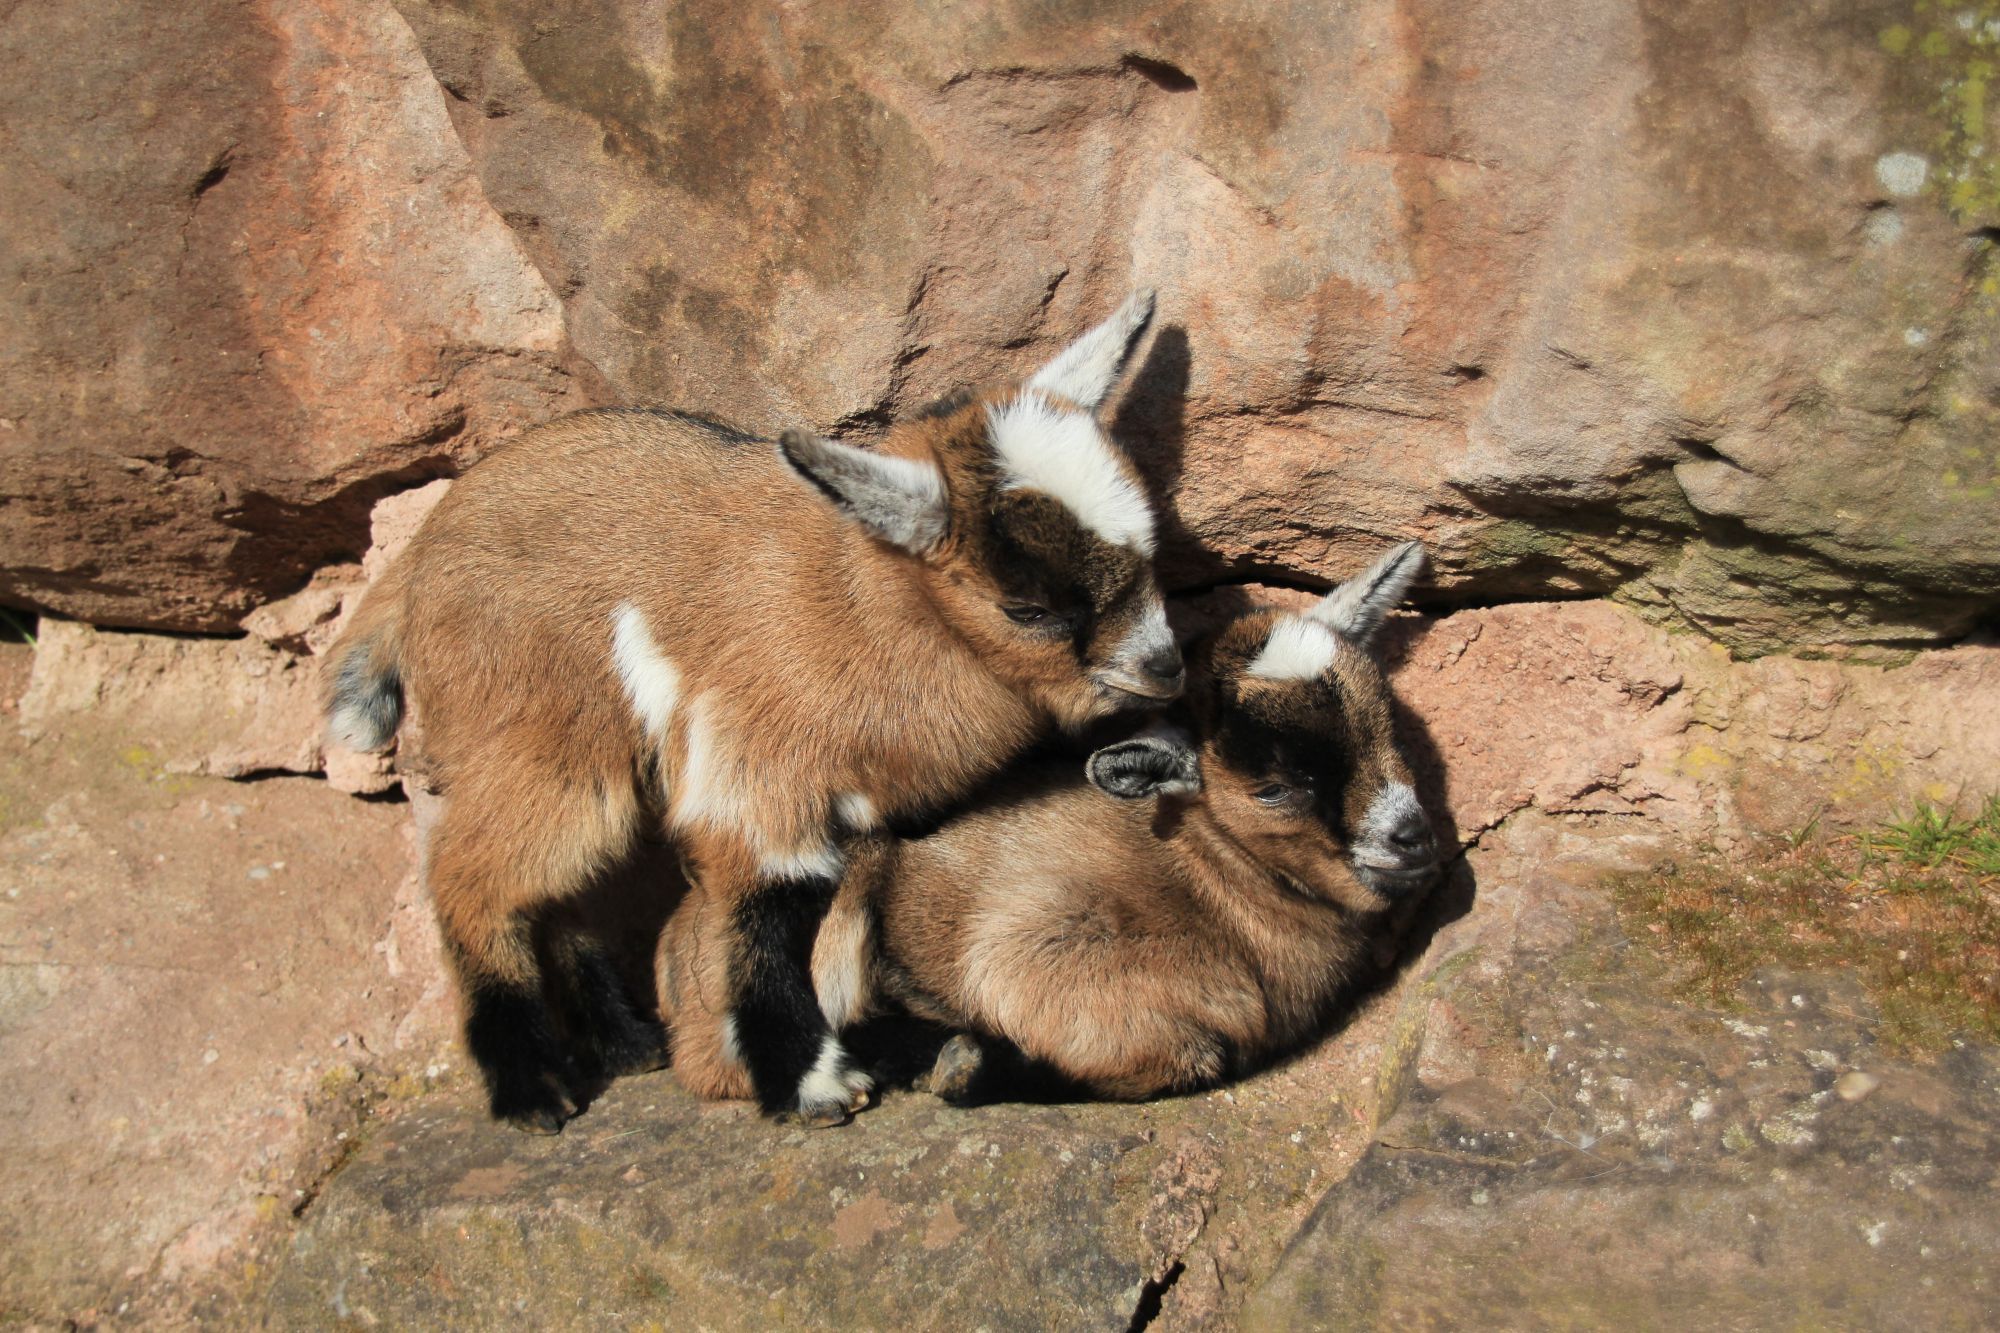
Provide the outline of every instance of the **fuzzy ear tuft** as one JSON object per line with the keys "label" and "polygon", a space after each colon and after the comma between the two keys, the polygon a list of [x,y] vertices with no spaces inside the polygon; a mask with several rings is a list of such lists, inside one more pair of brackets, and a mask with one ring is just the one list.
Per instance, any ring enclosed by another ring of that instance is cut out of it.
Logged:
{"label": "fuzzy ear tuft", "polygon": [[882,454],[827,440],[802,430],[786,430],[780,437],[777,450],[784,461],[832,501],[840,510],[877,537],[918,555],[927,554],[943,541],[950,523],[944,480],[935,465]]}
{"label": "fuzzy ear tuft", "polygon": [[1090,783],[1108,794],[1123,800],[1136,800],[1162,795],[1193,795],[1202,789],[1198,757],[1190,746],[1160,737],[1145,736],[1100,748],[1089,757],[1086,771]]}
{"label": "fuzzy ear tuft", "polygon": [[1025,387],[1066,398],[1088,411],[1095,411],[1106,398],[1127,361],[1137,338],[1152,319],[1155,301],[1154,290],[1147,288],[1132,292],[1110,318],[1077,339],[1028,379]]}
{"label": "fuzzy ear tuft", "polygon": [[1421,541],[1410,541],[1393,548],[1362,573],[1346,581],[1304,613],[1309,618],[1332,629],[1359,646],[1370,646],[1386,615],[1398,605],[1425,565],[1426,553]]}

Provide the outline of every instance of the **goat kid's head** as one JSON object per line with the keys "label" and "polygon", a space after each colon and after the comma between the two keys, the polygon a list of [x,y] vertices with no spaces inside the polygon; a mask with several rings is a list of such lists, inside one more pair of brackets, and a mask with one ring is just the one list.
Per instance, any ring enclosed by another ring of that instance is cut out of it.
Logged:
{"label": "goat kid's head", "polygon": [[1190,797],[1223,834],[1294,890],[1358,911],[1374,911],[1433,882],[1440,855],[1393,731],[1392,697],[1374,650],[1378,629],[1423,567],[1424,548],[1412,541],[1394,549],[1301,614],[1251,614],[1231,623],[1201,647],[1189,703],[1197,739],[1151,734],[1099,750],[1089,759],[1089,779],[1110,794],[1128,799],[1160,795]]}
{"label": "goat kid's head", "polygon": [[938,608],[1002,678],[1071,727],[1127,708],[1165,702],[1179,695],[1185,675],[1152,568],[1154,518],[1148,496],[1129,459],[1109,440],[1097,416],[1153,313],[1153,293],[1142,290],[1021,384],[947,398],[890,431],[877,449],[865,450],[790,430],[779,443],[783,459],[869,534],[912,557]]}

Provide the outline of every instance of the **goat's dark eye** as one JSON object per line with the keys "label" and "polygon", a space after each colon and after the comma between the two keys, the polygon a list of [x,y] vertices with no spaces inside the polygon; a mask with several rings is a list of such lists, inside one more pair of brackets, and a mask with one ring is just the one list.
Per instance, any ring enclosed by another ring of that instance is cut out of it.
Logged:
{"label": "goat's dark eye", "polygon": [[1048,609],[1030,604],[1005,605],[1002,609],[1009,619],[1019,624],[1030,625],[1046,623],[1051,615]]}
{"label": "goat's dark eye", "polygon": [[1292,796],[1294,789],[1284,784],[1273,783],[1265,786],[1253,793],[1253,799],[1268,805],[1278,805],[1286,803]]}

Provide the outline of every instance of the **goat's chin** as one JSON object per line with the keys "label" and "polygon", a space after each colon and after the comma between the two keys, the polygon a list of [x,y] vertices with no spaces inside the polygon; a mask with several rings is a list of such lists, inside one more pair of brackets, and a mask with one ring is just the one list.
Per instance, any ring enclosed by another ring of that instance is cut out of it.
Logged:
{"label": "goat's chin", "polygon": [[1407,867],[1393,867],[1355,862],[1352,867],[1356,879],[1387,905],[1406,900],[1427,892],[1436,885],[1442,873],[1437,862]]}
{"label": "goat's chin", "polygon": [[1127,692],[1103,687],[1086,679],[1066,688],[1053,688],[1042,691],[1038,702],[1064,732],[1074,736],[1084,732],[1095,724],[1119,717],[1137,717],[1160,710],[1162,703]]}

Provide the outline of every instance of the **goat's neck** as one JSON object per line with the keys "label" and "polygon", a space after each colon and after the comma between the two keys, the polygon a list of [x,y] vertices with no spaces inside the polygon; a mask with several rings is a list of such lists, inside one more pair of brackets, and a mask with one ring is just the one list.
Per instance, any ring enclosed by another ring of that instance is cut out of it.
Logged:
{"label": "goat's neck", "polygon": [[[843,723],[867,752],[879,738],[895,737],[894,747],[883,747],[881,796],[890,807],[906,809],[956,797],[1030,743],[1048,721],[942,616],[914,559],[883,547],[858,531],[848,531],[840,565],[846,578],[834,581],[832,592],[845,603],[836,613],[855,628],[858,651],[848,666],[849,700]],[[902,762],[887,762],[892,751]]]}
{"label": "goat's neck", "polygon": [[1352,916],[1320,893],[1323,886],[1297,884],[1263,864],[1220,824],[1194,810],[1170,842],[1186,883],[1202,909],[1229,937],[1266,997],[1274,1041],[1288,1040],[1313,1024],[1345,976],[1360,928]]}

